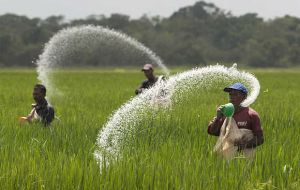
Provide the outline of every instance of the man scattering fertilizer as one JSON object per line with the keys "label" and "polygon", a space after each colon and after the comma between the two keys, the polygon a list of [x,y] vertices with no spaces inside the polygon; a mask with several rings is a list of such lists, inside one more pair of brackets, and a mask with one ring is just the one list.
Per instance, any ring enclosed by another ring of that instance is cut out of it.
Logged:
{"label": "man scattering fertilizer", "polygon": [[148,89],[154,85],[155,83],[161,79],[165,80],[163,76],[158,77],[154,75],[154,69],[152,65],[153,64],[145,64],[142,69],[142,70],[144,73],[144,74],[147,79],[148,80],[144,80],[140,86],[135,90],[135,94],[137,95],[141,93],[146,89]]}
{"label": "man scattering fertilizer", "polygon": [[19,122],[22,123],[28,122],[30,123],[34,121],[38,121],[42,122],[45,126],[47,126],[53,121],[54,117],[54,110],[52,106],[48,104],[47,100],[45,98],[46,94],[46,90],[45,86],[40,84],[36,84],[34,87],[33,92],[33,99],[35,100],[36,104],[32,104],[32,109],[28,116],[26,117],[21,117],[19,118]]}
{"label": "man scattering fertilizer", "polygon": [[237,151],[242,152],[247,156],[251,156],[251,153],[247,155],[247,153],[251,152],[255,147],[261,145],[264,141],[263,134],[258,113],[250,107],[242,107],[241,104],[247,97],[248,91],[244,85],[240,83],[236,83],[228,87],[224,88],[224,91],[229,93],[229,101],[233,104],[234,108],[234,112],[232,117],[225,117],[224,112],[222,112],[223,106],[220,106],[217,110],[216,117],[209,123],[208,128],[208,133],[211,135],[219,136],[218,142],[215,147],[215,151],[219,153],[228,158],[232,158]]}

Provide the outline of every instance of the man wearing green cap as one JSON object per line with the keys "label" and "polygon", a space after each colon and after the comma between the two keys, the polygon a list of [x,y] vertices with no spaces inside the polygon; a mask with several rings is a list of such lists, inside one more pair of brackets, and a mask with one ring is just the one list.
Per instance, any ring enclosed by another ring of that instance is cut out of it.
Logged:
{"label": "man wearing green cap", "polygon": [[[242,107],[241,104],[247,97],[248,91],[245,86],[241,83],[236,83],[228,87],[224,88],[224,91],[229,93],[229,100],[234,106],[234,112],[233,117],[237,124],[238,128],[248,129],[252,131],[254,137],[249,140],[241,139],[233,143],[237,146],[240,151],[246,148],[253,148],[260,145],[264,143],[263,131],[261,127],[259,115],[256,111],[249,107]],[[211,135],[219,136],[221,128],[225,118],[221,110],[222,106],[217,109],[216,117],[209,123],[208,128],[208,133]]]}

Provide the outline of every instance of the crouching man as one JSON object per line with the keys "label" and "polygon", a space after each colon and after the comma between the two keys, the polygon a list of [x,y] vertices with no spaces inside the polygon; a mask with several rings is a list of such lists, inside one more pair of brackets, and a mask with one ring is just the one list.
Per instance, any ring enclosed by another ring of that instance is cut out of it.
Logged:
{"label": "crouching man", "polygon": [[52,106],[48,104],[47,100],[45,98],[46,94],[46,90],[45,86],[40,84],[36,84],[34,87],[33,92],[33,98],[35,102],[35,104],[32,104],[32,109],[28,116],[19,118],[20,123],[28,122],[30,123],[34,121],[38,121],[44,124],[44,126],[47,126],[53,121],[54,117],[54,110]]}

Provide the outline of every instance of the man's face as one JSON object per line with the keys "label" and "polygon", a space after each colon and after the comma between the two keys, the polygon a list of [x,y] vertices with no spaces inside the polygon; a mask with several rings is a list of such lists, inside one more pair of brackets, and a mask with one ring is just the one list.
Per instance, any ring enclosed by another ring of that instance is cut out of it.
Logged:
{"label": "man's face", "polygon": [[246,97],[246,95],[241,92],[237,90],[236,90],[233,89],[229,91],[229,101],[235,106],[239,106],[241,103]]}
{"label": "man's face", "polygon": [[150,79],[153,78],[153,70],[151,69],[147,70],[143,70],[144,74],[145,74],[146,78]]}
{"label": "man's face", "polygon": [[33,99],[34,99],[36,103],[41,102],[44,98],[45,96],[40,89],[36,88],[34,88],[33,93]]}

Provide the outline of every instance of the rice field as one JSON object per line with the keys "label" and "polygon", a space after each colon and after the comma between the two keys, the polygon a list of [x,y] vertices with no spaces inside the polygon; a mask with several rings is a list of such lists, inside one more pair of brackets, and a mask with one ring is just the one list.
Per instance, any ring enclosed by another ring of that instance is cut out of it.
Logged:
{"label": "rice field", "polygon": [[32,97],[32,89],[37,80],[35,70],[0,70],[0,189],[134,189],[246,189],[300,189],[300,155],[298,151],[300,135],[300,91],[299,87],[300,79],[300,70],[255,70],[254,73],[261,85],[261,91],[255,103],[251,105],[260,115],[265,137],[265,143],[258,148],[254,160],[246,160],[242,158],[227,161],[215,155],[212,151],[217,138],[207,134],[207,125],[214,115],[216,106],[227,102],[227,94],[222,92],[222,86],[211,89],[195,89],[186,94],[170,110],[162,111],[145,118],[138,126],[140,130],[127,138],[127,143],[122,146],[122,155],[109,165],[100,171],[100,166],[95,159],[96,141],[99,131],[114,111],[134,96],[134,90],[144,78],[143,74],[134,70],[109,70],[61,71],[55,75],[55,84],[60,90],[51,101],[55,108],[57,118],[50,127],[46,128],[39,124],[25,125],[20,125],[17,120],[18,116],[27,115],[31,109]]}

